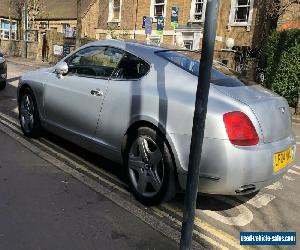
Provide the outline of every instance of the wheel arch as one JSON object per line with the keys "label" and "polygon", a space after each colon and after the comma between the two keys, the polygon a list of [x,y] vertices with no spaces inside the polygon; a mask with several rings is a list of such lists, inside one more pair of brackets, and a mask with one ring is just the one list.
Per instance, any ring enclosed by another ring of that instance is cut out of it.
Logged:
{"label": "wheel arch", "polygon": [[29,84],[27,83],[23,83],[19,89],[18,90],[18,97],[17,95],[18,100],[18,104],[20,103],[20,99],[22,95],[26,89],[30,89],[33,93],[33,91]]}
{"label": "wheel arch", "polygon": [[178,184],[178,174],[180,171],[181,166],[175,145],[171,137],[167,132],[164,126],[163,126],[157,122],[153,121],[150,121],[146,119],[140,119],[142,120],[137,120],[131,123],[126,132],[124,135],[121,148],[122,155],[124,155],[125,149],[126,151],[127,141],[127,137],[129,133],[141,127],[147,127],[152,129],[158,132],[166,141],[167,146],[171,154],[172,159],[174,166],[175,176],[177,184]]}
{"label": "wheel arch", "polygon": [[19,108],[20,103],[21,99],[20,99],[25,90],[27,89],[33,93],[37,106],[38,113],[41,120],[42,121],[44,120],[43,105],[43,93],[40,92],[39,89],[35,88],[35,86],[33,86],[26,82],[22,82],[22,84],[23,85],[19,86],[17,95],[18,107]]}

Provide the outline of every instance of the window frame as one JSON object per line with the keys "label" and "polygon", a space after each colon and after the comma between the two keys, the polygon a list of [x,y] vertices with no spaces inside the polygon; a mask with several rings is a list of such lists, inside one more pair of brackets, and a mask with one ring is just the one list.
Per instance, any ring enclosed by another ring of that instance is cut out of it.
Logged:
{"label": "window frame", "polygon": [[[120,49],[121,51],[126,52],[123,55],[123,56],[116,67],[112,73],[110,77],[110,81],[139,81],[143,78],[148,75],[151,70],[151,64],[147,61],[140,57],[130,52]],[[120,78],[115,78],[111,77],[113,76],[115,72],[118,68],[121,62],[126,54],[129,54],[139,59],[145,63],[149,66],[149,69],[146,74],[145,74],[139,78],[128,79]]]}
{"label": "window frame", "polygon": [[167,0],[164,0],[164,3],[162,4],[156,4],[156,0],[151,0],[150,7],[150,17],[154,18],[153,19],[154,24],[156,21],[157,23],[157,19],[156,18],[160,16],[157,16],[153,15],[155,14],[155,6],[160,5],[164,5],[163,12],[163,13],[162,17],[166,18],[167,4]]}
{"label": "window frame", "polygon": [[117,18],[114,17],[114,1],[116,0],[109,0],[109,6],[108,11],[109,9],[108,18],[108,22],[118,22],[118,24],[121,20],[122,4],[122,0],[120,0],[119,13],[119,17]]}
{"label": "window frame", "polygon": [[239,7],[245,6],[247,5],[238,5],[238,0],[231,0],[231,6],[229,18],[228,28],[230,31],[231,27],[238,26],[243,27],[247,27],[247,31],[251,31],[250,30],[252,22],[253,12],[254,0],[249,0],[249,11],[248,20],[244,22],[236,22],[235,20],[236,12]]}
{"label": "window frame", "polygon": [[97,46],[98,45],[95,45],[91,46],[85,47],[77,51],[73,54],[64,59],[64,62],[66,62],[68,66],[69,69],[70,67],[69,62],[75,58],[76,54],[77,54],[84,50],[92,48],[96,48],[115,49],[119,50],[124,53],[123,54],[120,60],[114,68],[110,76],[98,76],[86,75],[74,73],[69,72],[65,75],[75,76],[73,75],[80,77],[90,78],[106,80],[110,80],[113,74],[121,61],[122,60],[125,53],[125,51],[119,48],[110,46],[101,45]]}
{"label": "window frame", "polygon": [[[193,22],[204,22],[205,18],[206,7],[207,5],[207,0],[193,0],[191,1],[190,16],[190,20],[188,21]],[[202,14],[201,19],[197,19],[195,18],[196,12],[196,5],[199,1],[203,1]]]}

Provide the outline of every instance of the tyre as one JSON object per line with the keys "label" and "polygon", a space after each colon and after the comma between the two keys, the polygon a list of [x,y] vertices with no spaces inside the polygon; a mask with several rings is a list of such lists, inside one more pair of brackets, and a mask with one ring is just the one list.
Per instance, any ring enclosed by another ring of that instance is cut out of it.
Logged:
{"label": "tyre", "polygon": [[38,110],[36,100],[32,91],[28,88],[23,91],[22,91],[21,95],[19,99],[19,119],[21,126],[21,128],[25,136],[32,138],[37,138],[40,136],[42,128],[41,128]]}
{"label": "tyre", "polygon": [[158,204],[165,201],[172,199],[176,193],[176,182],[174,166],[170,151],[163,136],[153,129],[146,127],[140,127],[135,131],[127,135],[127,144],[124,158],[126,162],[129,182],[129,185],[136,199],[145,205],[149,206]]}
{"label": "tyre", "polygon": [[6,86],[6,81],[0,81],[0,90],[4,90]]}

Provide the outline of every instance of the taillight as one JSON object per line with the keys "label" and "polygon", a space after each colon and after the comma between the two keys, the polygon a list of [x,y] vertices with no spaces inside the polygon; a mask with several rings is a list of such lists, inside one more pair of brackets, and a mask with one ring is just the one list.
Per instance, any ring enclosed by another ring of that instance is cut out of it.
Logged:
{"label": "taillight", "polygon": [[233,111],[235,112],[230,112],[223,115],[223,119],[229,139],[230,140],[232,144],[240,146],[253,146],[258,144],[259,140],[257,133],[253,125],[253,124],[247,115],[242,112],[238,111]]}

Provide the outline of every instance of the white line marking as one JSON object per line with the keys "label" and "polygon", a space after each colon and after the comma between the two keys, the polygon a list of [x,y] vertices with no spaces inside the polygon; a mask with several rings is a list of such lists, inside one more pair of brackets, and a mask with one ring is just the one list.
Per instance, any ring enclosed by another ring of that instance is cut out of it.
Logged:
{"label": "white line marking", "polygon": [[239,212],[240,213],[236,216],[229,217],[225,216],[222,215],[217,212],[208,210],[203,210],[203,213],[210,217],[223,223],[228,225],[235,226],[240,226],[240,227],[248,225],[253,219],[253,214],[245,205],[241,204],[236,201],[229,198],[218,197],[217,199],[230,205],[235,207]]}
{"label": "white line marking", "polygon": [[289,168],[288,173],[299,175],[300,175],[300,173],[294,170],[290,169]]}
{"label": "white line marking", "polygon": [[[226,249],[230,250],[228,248],[220,244],[211,238],[195,230],[192,232],[197,235],[198,235],[198,237],[205,239],[205,240],[213,245],[214,245],[220,248],[221,249]],[[153,209],[159,216],[163,218],[167,218],[175,223],[179,226],[181,226],[182,223],[175,218],[171,216],[169,214],[154,207],[153,208]]]}
{"label": "white line marking", "polygon": [[290,181],[294,181],[295,179],[289,176],[285,175],[284,174],[283,178]]}
{"label": "white line marking", "polygon": [[245,197],[243,196],[239,196],[236,198],[251,205],[255,207],[256,208],[260,208],[268,205],[272,200],[276,198],[274,195],[265,193],[266,194],[257,194],[256,196],[249,200]]}
{"label": "white line marking", "polygon": [[283,188],[283,186],[281,182],[278,181],[264,188],[271,190],[282,190]]}
{"label": "white line marking", "polygon": [[300,170],[300,166],[294,165],[293,168],[297,168],[296,169]]}
{"label": "white line marking", "polygon": [[[198,218],[202,216],[198,214],[202,213],[201,212],[200,210],[196,210],[195,222],[194,222],[196,226],[197,226],[203,230],[207,231],[208,232],[218,238],[237,249],[245,249],[245,248],[241,246],[239,240],[234,237],[231,235],[215,227],[200,219]],[[162,204],[163,207],[169,211],[170,211],[176,214],[180,217],[182,218],[183,216],[182,210],[178,211],[172,207],[168,204]],[[174,219],[176,219],[171,216],[169,214],[169,217]]]}

